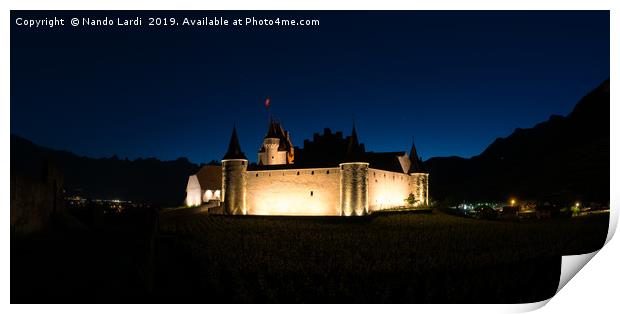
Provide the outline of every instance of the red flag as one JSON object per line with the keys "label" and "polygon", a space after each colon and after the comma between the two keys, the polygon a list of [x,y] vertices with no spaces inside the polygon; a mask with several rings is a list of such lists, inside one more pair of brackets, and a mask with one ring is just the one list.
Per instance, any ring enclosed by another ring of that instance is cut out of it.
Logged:
{"label": "red flag", "polygon": [[265,108],[268,109],[269,109],[270,105],[270,97],[267,97],[265,101]]}

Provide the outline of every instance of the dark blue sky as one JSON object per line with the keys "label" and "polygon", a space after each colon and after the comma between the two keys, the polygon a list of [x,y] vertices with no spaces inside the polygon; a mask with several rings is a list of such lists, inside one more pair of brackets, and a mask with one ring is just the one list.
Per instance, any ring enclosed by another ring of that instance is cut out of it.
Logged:
{"label": "dark blue sky", "polygon": [[[479,154],[497,137],[507,136],[517,127],[530,127],[554,114],[567,115],[579,99],[609,76],[609,12],[277,12],[141,13],[140,16],[223,16],[229,19],[247,16],[320,19],[320,26],[299,28],[256,27],[200,28],[78,28],[66,27],[35,29],[17,28],[14,22],[17,17],[81,17],[79,13],[38,13],[13,11],[11,31],[11,132],[25,137],[41,145],[89,156],[154,157],[167,160],[185,156],[197,163],[223,157],[233,126],[236,122],[242,148],[253,161],[267,129],[267,116],[263,104],[266,95],[272,98],[272,112],[291,133],[295,146],[327,127],[349,133],[354,118],[360,139],[370,151],[408,150],[413,135],[422,158],[454,155],[468,157]],[[110,12],[87,15],[116,17],[120,15]]]}

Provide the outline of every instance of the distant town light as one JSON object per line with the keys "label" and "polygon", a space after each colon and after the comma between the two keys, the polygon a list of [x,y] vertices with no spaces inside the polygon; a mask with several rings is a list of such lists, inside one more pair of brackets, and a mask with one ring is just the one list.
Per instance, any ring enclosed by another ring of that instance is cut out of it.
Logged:
{"label": "distant town light", "polygon": [[576,207],[580,207],[580,203],[578,202],[576,202],[575,205]]}
{"label": "distant town light", "polygon": [[512,199],[510,200],[511,206],[514,206],[516,202],[516,200],[514,199]]}

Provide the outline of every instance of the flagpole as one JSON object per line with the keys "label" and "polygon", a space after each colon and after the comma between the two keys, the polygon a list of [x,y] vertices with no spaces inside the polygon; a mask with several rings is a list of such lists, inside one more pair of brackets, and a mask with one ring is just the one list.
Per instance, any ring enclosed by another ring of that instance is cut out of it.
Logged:
{"label": "flagpole", "polygon": [[267,96],[264,103],[266,108],[267,113],[268,123],[271,123],[272,118],[270,108],[270,103],[271,101],[269,96]]}

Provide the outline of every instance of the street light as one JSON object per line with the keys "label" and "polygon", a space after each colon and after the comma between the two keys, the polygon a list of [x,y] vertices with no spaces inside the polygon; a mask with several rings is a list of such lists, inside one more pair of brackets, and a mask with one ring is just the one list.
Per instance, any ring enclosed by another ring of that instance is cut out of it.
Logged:
{"label": "street light", "polygon": [[511,199],[510,203],[512,207],[513,206],[514,206],[516,202],[516,200],[515,199]]}

